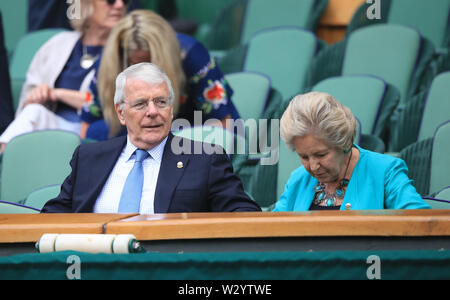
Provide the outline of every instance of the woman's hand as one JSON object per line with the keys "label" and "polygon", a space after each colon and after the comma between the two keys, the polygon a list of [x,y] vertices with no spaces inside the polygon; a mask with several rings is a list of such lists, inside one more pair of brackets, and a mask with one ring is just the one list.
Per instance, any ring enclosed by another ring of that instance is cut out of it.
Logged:
{"label": "woman's hand", "polygon": [[27,96],[24,106],[31,103],[36,103],[43,104],[48,101],[57,102],[55,101],[60,101],[64,103],[77,109],[81,109],[85,100],[86,96],[86,92],[83,92],[61,88],[50,88],[47,84],[43,84],[38,86],[30,92]]}
{"label": "woman's hand", "polygon": [[41,84],[29,92],[25,101],[24,106],[28,104],[35,103],[43,104],[48,101],[57,101],[57,98],[53,91],[52,87],[51,89],[47,84]]}

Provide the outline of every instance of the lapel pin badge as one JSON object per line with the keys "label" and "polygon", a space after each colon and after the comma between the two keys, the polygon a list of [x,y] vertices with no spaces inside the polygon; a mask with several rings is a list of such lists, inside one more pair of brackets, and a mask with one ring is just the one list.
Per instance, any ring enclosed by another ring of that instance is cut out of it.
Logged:
{"label": "lapel pin badge", "polygon": [[177,163],[177,168],[181,169],[182,167],[183,169],[183,164],[181,161]]}

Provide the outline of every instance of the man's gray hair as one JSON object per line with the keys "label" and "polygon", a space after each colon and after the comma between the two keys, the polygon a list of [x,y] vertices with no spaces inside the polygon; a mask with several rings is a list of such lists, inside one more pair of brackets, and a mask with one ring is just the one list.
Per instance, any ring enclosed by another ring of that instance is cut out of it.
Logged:
{"label": "man's gray hair", "polygon": [[166,82],[169,92],[169,96],[172,104],[174,101],[174,91],[171,82],[169,78],[161,68],[154,64],[145,62],[146,63],[141,63],[130,66],[119,74],[116,79],[116,85],[114,99],[114,104],[119,104],[123,102],[125,98],[125,87],[127,79],[138,79],[143,81],[152,86],[161,84]]}

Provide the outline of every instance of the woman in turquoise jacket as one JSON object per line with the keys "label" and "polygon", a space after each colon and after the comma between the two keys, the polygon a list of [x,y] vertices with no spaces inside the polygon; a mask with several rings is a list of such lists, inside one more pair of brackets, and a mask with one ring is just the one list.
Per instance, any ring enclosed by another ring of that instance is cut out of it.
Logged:
{"label": "woman in turquoise jacket", "polygon": [[356,121],[350,110],[338,102],[331,96],[325,93],[314,92],[294,97],[281,119],[281,136],[287,146],[297,152],[303,165],[292,173],[285,187],[284,193],[276,204],[274,211],[338,210],[393,209],[417,209],[430,208],[417,192],[407,174],[408,169],[404,161],[394,157],[365,150],[353,144],[353,140],[356,130]]}

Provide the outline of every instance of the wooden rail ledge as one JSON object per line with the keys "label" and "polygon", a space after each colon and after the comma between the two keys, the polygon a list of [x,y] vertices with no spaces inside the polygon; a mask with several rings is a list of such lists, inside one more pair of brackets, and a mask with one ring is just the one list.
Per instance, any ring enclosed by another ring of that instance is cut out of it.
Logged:
{"label": "wooden rail ledge", "polygon": [[438,236],[450,237],[450,210],[377,210],[372,211],[349,211],[295,212],[233,213],[187,213],[144,215],[128,214],[8,214],[0,215],[0,243],[18,243],[35,242],[45,233],[134,234],[138,240],[159,240],[229,238],[295,237],[336,236],[366,236],[383,237],[396,236],[415,237]]}
{"label": "wooden rail ledge", "polygon": [[136,214],[46,214],[0,214],[0,243],[9,243],[36,242],[45,233],[68,233],[91,234],[99,234],[104,233],[104,228],[107,223],[130,217]]}
{"label": "wooden rail ledge", "polygon": [[419,237],[424,236],[450,236],[450,210],[374,210],[372,211],[341,211],[335,212],[329,211],[311,212],[237,213],[188,213],[157,215],[140,215],[118,221],[108,223],[106,227],[106,233],[113,234],[134,234],[138,240],[202,239],[213,238],[253,238],[276,237],[304,237],[327,236],[374,236],[378,237],[401,236]]}

